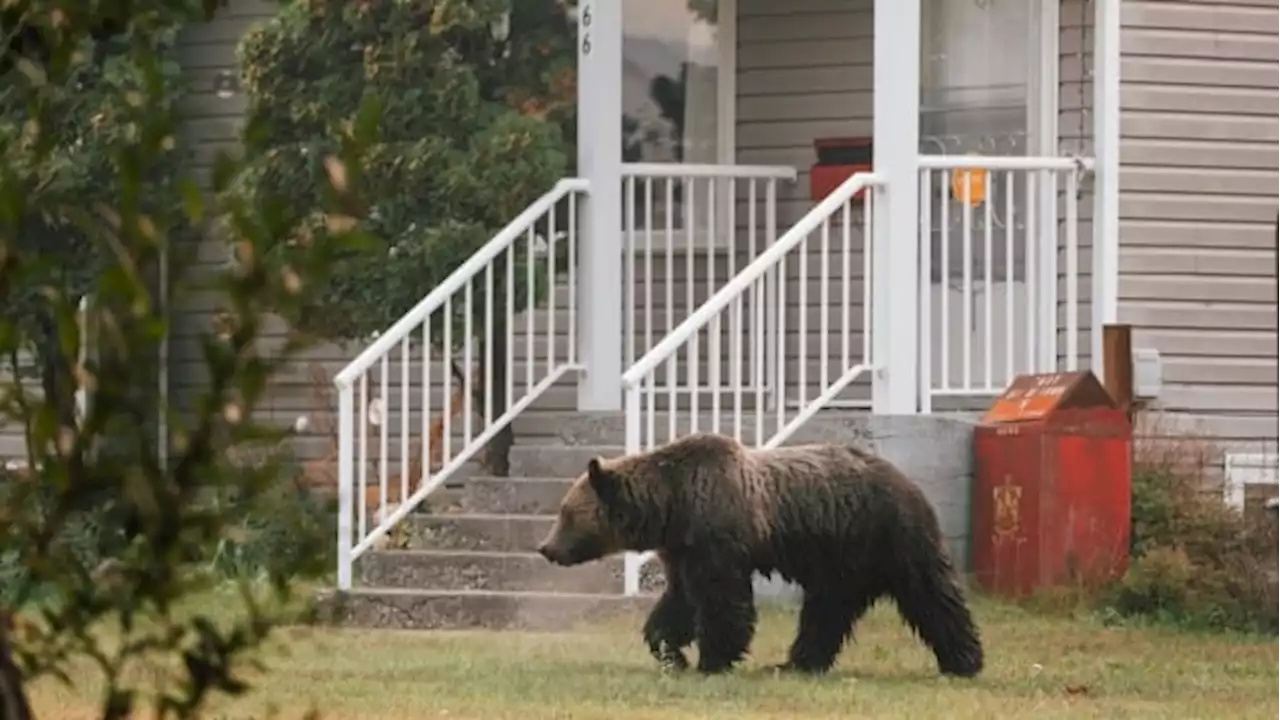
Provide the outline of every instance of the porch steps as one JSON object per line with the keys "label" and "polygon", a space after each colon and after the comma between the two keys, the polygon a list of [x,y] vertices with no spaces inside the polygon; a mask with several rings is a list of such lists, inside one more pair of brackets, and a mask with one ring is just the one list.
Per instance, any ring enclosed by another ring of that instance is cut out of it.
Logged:
{"label": "porch steps", "polygon": [[[443,488],[432,494],[421,511],[410,515],[388,535],[385,544],[356,560],[354,589],[347,593],[327,592],[322,599],[321,609],[327,621],[344,626],[413,629],[497,629],[564,630],[578,621],[620,613],[641,612],[651,604],[665,583],[658,566],[650,563],[641,577],[641,597],[623,597],[623,558],[615,557],[573,568],[555,567],[534,551],[552,526],[562,497],[593,456],[620,456],[625,423],[621,414],[530,413],[515,422],[518,441],[509,454],[511,477],[491,477],[478,470],[468,475],[457,490]],[[840,438],[855,440],[863,413],[831,411],[805,426],[792,442]],[[659,438],[666,438],[666,416],[655,417]],[[678,434],[689,432],[687,418],[678,424]],[[710,429],[710,417],[701,417],[697,427]]]}
{"label": "porch steps", "polygon": [[459,489],[442,489],[431,495],[423,512],[412,514],[389,534],[384,544],[356,561],[354,590],[344,594],[329,592],[322,599],[322,611],[328,621],[345,626],[410,629],[498,629],[563,630],[582,620],[645,609],[661,586],[660,571],[644,578],[642,597],[623,597],[623,558],[615,557],[573,568],[556,567],[536,553],[536,547],[552,526],[562,497],[592,457],[621,455],[621,415],[590,421],[577,414],[541,414],[517,419],[516,433],[534,436],[509,451],[511,478],[471,474]]}

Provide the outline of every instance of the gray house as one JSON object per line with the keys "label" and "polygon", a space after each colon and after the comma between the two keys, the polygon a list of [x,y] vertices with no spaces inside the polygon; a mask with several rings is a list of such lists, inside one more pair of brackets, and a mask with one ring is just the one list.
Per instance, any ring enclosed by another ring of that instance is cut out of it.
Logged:
{"label": "gray house", "polygon": [[[327,347],[280,384],[270,409],[283,422],[334,414],[336,424],[311,422],[299,441],[305,453],[328,461],[342,492],[339,587],[412,608],[421,625],[446,625],[476,615],[522,623],[538,601],[573,615],[643,589],[640,558],[628,557],[623,587],[610,566],[557,574],[527,552],[549,523],[545,515],[591,454],[641,449],[694,427],[736,434],[754,445],[854,432],[890,451],[913,454],[877,434],[878,423],[914,422],[942,458],[922,471],[958,553],[966,546],[967,445],[961,411],[984,408],[1015,374],[1089,368],[1101,374],[1101,326],[1131,324],[1144,404],[1163,413],[1168,431],[1205,433],[1230,448],[1277,454],[1277,0],[717,0],[717,25],[691,14],[686,0],[580,0],[580,112],[586,117],[642,116],[652,131],[637,161],[622,163],[619,122],[583,123],[578,179],[565,179],[396,325],[364,347]],[[472,408],[452,386],[446,360],[459,360],[485,378],[491,369],[463,338],[424,343],[423,324],[503,253],[547,256],[567,251],[575,261],[539,309],[510,318],[515,355],[505,407]],[[217,20],[186,35],[183,61],[196,90],[186,131],[207,164],[216,148],[233,146],[245,100],[235,92],[235,44],[249,27],[272,17],[271,3],[233,0]],[[212,309],[195,302],[170,342],[168,390],[177,399],[200,382],[195,334],[207,326]],[[688,61],[683,123],[663,119],[646,95],[649,77]],[[510,479],[487,478],[472,456],[508,422],[517,432]],[[454,584],[458,562],[476,569],[486,593]],[[212,236],[199,249],[210,266],[227,262],[227,249]],[[377,601],[351,610],[359,621],[391,622]],[[575,604],[538,595],[549,589],[590,592]],[[408,537],[419,554],[386,549],[391,537]],[[464,514],[432,515],[441,502],[458,502]],[[378,589],[410,579],[413,593]]]}

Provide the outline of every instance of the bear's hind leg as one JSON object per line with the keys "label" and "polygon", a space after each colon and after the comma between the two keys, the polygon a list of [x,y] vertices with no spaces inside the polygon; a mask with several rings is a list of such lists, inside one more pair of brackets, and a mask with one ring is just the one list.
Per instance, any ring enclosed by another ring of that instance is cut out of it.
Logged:
{"label": "bear's hind leg", "polygon": [[686,670],[689,664],[682,650],[693,643],[695,638],[694,611],[686,595],[678,573],[667,566],[666,578],[667,586],[663,594],[655,604],[643,627],[643,635],[650,652],[666,670]]}
{"label": "bear's hind leg", "polygon": [[921,639],[934,652],[941,674],[972,678],[983,670],[984,655],[978,632],[950,561],[938,545],[925,541],[908,556],[900,561],[901,570],[895,578],[893,595],[901,615]]}
{"label": "bear's hind leg", "polygon": [[746,654],[754,634],[757,617],[750,572],[742,570],[743,564],[706,562],[682,563],[680,574],[694,612],[694,625],[699,654],[697,669],[700,673],[711,674],[727,671]]}
{"label": "bear's hind leg", "polygon": [[797,635],[790,649],[787,662],[779,667],[780,670],[810,673],[825,673],[833,666],[840,651],[851,634],[855,624],[877,599],[878,594],[855,593],[835,593],[828,591],[813,591],[806,589],[800,615]]}

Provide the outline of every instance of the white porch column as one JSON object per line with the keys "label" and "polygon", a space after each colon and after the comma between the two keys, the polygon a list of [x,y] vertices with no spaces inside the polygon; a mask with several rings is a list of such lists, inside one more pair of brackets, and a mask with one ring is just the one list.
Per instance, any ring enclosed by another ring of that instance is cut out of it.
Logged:
{"label": "white porch column", "polygon": [[919,315],[918,169],[920,72],[921,0],[876,0],[874,14],[874,172],[885,182],[885,190],[877,194],[874,210],[872,281],[874,285],[872,323],[873,360],[879,368],[873,386],[873,411],[882,414],[914,414],[918,411]]}
{"label": "white porch column", "polygon": [[1093,20],[1095,32],[1092,75],[1094,92],[1093,103],[1094,202],[1092,226],[1093,256],[1091,295],[1092,317],[1091,352],[1091,369],[1100,380],[1104,379],[1102,339],[1101,327],[1118,320],[1119,181],[1120,101],[1120,35],[1121,27],[1120,0],[1094,0],[1095,16]]}
{"label": "white porch column", "polygon": [[590,181],[590,198],[581,205],[577,284],[578,356],[585,369],[578,386],[578,410],[603,411],[621,410],[622,340],[622,295],[621,144],[621,104],[623,0],[582,0],[578,7],[578,119],[577,144],[578,174]]}

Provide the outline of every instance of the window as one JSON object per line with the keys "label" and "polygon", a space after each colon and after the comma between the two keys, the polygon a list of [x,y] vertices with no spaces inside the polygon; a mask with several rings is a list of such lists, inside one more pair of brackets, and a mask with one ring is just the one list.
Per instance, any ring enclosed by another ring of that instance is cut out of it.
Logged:
{"label": "window", "polygon": [[991,155],[1040,154],[1026,142],[1034,123],[1033,106],[1038,90],[1038,2],[1026,0],[924,0],[922,11],[921,74],[921,150],[927,154],[961,154],[970,152]]}
{"label": "window", "polygon": [[[920,127],[920,153],[931,155],[1054,155],[1055,143],[1045,136],[1041,115],[1042,64],[1047,54],[1056,53],[1056,45],[1042,47],[1041,6],[1056,8],[1056,0],[924,0],[922,7]],[[1013,223],[1017,237],[1022,238],[1026,216],[1025,174],[992,173],[993,229],[1002,235],[1006,224]],[[952,281],[962,276],[962,215],[958,202],[951,201],[948,241],[949,271]],[[941,214],[937,205],[943,201],[943,175],[935,174],[931,185],[934,229],[932,272],[934,282],[941,282]],[[1004,243],[996,243],[991,252],[995,277],[1004,278],[1006,264],[1012,261],[1014,279],[1021,281],[1026,274],[1025,246],[1020,239],[1014,246],[1013,258],[1007,258]],[[970,270],[980,273],[985,264],[985,248],[979,243],[973,247]],[[984,232],[983,212],[975,212],[970,225],[975,238]],[[1006,183],[1013,183],[1013,217],[1005,217]]]}
{"label": "window", "polygon": [[727,0],[624,0],[624,24],[622,89],[624,162],[732,163],[732,149],[729,145],[733,103],[732,90],[733,56],[717,16],[720,8],[733,9]]}
{"label": "window", "polygon": [[[736,0],[623,0],[624,31],[622,67],[622,157],[624,163],[733,164],[735,157],[733,126],[735,97],[734,21],[736,17]],[[637,180],[630,195],[624,194],[624,224],[632,227],[679,231],[683,240],[670,239],[678,245],[703,243],[713,196],[719,226],[728,210],[728,184],[708,179],[669,181],[657,178],[649,183]],[[626,217],[629,208],[635,218]]]}

